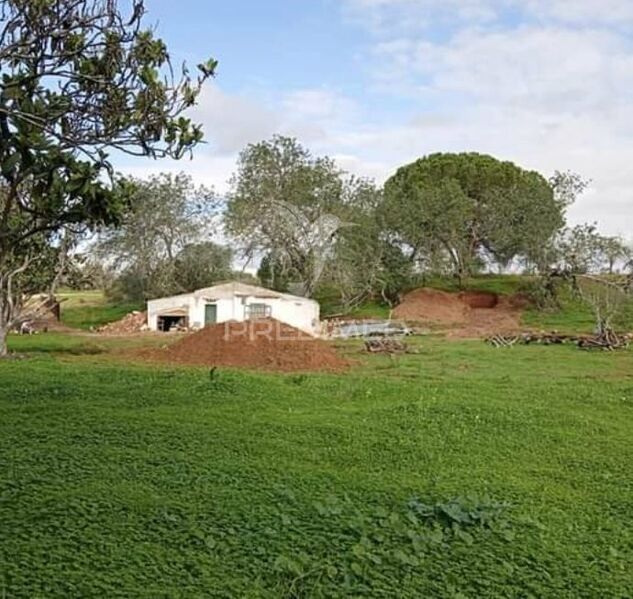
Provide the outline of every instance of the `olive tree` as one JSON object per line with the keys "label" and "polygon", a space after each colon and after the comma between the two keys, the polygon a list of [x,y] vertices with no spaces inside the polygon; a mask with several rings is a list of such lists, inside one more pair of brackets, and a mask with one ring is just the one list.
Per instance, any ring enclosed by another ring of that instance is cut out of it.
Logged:
{"label": "olive tree", "polygon": [[126,13],[115,0],[0,0],[0,176],[4,184],[0,196],[0,355],[6,354],[6,334],[19,312],[33,272],[43,272],[41,246],[57,244],[62,227],[78,225],[94,226],[117,222],[129,199],[126,185],[116,185],[108,155],[113,151],[139,156],[178,158],[186,154],[203,138],[201,129],[183,115],[195,102],[203,81],[213,74],[216,64],[212,59],[199,65],[199,74],[193,78],[186,69],[175,75],[166,46],[144,23],[144,0],[135,0]]}
{"label": "olive tree", "polygon": [[591,224],[586,223],[562,229],[555,238],[550,252],[552,264],[559,270],[565,270],[573,274],[596,273],[604,272],[608,274],[613,274],[621,267],[625,270],[629,257],[629,249],[624,241],[620,237],[614,236],[606,236],[600,233],[595,223]]}
{"label": "olive tree", "polygon": [[622,314],[627,312],[627,308],[631,307],[632,297],[626,279],[620,277],[616,278],[589,274],[581,274],[575,277],[575,291],[583,302],[591,309],[595,322],[595,332],[599,335],[604,335],[612,331]]}
{"label": "olive tree", "polygon": [[209,241],[194,243],[185,245],[175,258],[175,283],[177,292],[184,293],[207,287],[219,282],[228,280],[233,277],[232,263],[233,254],[230,248]]}
{"label": "olive tree", "polygon": [[331,286],[339,291],[342,308],[350,310],[369,298],[378,298],[391,306],[397,302],[400,291],[412,280],[412,265],[398,245],[392,242],[386,234],[381,212],[383,197],[382,191],[368,181],[360,181],[354,194],[345,205],[346,216],[345,220],[351,225],[341,230],[336,242],[333,255],[329,261],[326,277]]}
{"label": "olive tree", "polygon": [[183,272],[189,270],[196,258],[202,260],[198,266],[203,277],[208,278],[203,272],[205,266],[209,267],[208,256],[191,249],[204,242],[208,242],[214,229],[214,220],[217,215],[218,201],[213,189],[195,185],[191,177],[182,173],[175,175],[163,173],[144,180],[132,178],[126,180],[132,189],[131,205],[117,226],[104,228],[100,233],[93,247],[93,253],[110,266],[119,276],[114,290],[116,295],[127,300],[138,301],[193,290],[188,287],[192,283],[191,276]]}
{"label": "olive tree", "polygon": [[250,145],[241,153],[228,198],[225,220],[227,232],[242,245],[248,257],[260,254],[267,256],[267,269],[279,275],[290,271],[296,275],[305,295],[311,296],[323,274],[328,259],[331,255],[337,235],[343,225],[339,214],[347,194],[353,192],[353,183],[345,179],[332,160],[326,157],[314,157],[293,138],[275,136],[270,140]]}

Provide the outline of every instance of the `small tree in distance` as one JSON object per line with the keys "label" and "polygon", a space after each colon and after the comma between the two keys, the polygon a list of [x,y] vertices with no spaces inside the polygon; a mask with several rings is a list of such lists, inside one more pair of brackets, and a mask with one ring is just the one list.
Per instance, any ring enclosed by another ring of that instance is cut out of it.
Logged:
{"label": "small tree in distance", "polygon": [[[102,229],[92,251],[109,265],[119,277],[113,290],[115,298],[130,301],[138,301],[193,290],[201,278],[207,281],[214,276],[212,271],[221,278],[219,271],[225,271],[227,260],[230,266],[230,258],[213,244],[203,245],[210,240],[219,201],[211,188],[195,185],[191,177],[182,173],[177,175],[162,173],[144,180],[131,178],[126,181],[133,187],[132,204],[118,225]],[[193,271],[195,261],[199,261],[197,276]],[[211,265],[215,260],[217,268]]]}

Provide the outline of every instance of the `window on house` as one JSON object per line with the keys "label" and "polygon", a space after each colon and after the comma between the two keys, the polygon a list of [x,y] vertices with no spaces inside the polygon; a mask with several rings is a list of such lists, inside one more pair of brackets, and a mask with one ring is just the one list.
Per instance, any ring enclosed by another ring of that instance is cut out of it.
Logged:
{"label": "window on house", "polygon": [[245,307],[246,318],[250,320],[255,320],[260,319],[267,318],[271,317],[272,312],[272,308],[268,305],[263,303],[252,303]]}

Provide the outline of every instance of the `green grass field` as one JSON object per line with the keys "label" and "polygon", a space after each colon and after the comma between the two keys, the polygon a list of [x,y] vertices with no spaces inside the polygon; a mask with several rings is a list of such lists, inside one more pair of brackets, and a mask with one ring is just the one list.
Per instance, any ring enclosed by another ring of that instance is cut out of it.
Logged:
{"label": "green grass field", "polygon": [[212,377],[207,370],[142,366],[116,358],[118,347],[141,341],[50,334],[11,340],[11,346],[26,357],[0,363],[0,597],[183,597],[404,597],[477,598],[482,597],[623,598],[633,596],[633,353],[587,353],[570,346],[493,349],[477,341],[448,342],[434,336],[415,339],[419,353],[396,359],[360,354],[358,343],[346,343],[341,350],[360,361],[347,375],[280,375],[223,370]]}
{"label": "green grass field", "polygon": [[89,330],[120,319],[133,310],[145,310],[144,305],[137,303],[110,303],[101,291],[67,291],[57,294],[61,304],[61,320],[64,325],[73,328]]}

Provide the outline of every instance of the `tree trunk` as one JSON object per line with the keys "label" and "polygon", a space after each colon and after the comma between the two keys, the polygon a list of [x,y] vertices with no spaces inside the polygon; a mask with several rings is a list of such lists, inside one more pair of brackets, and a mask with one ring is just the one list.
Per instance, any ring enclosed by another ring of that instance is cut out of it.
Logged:
{"label": "tree trunk", "polygon": [[8,332],[8,328],[5,324],[0,324],[0,359],[4,358],[8,356],[8,350],[6,341],[7,341]]}
{"label": "tree trunk", "polygon": [[466,281],[470,275],[469,263],[467,263],[462,254],[458,250],[456,253],[456,276],[458,281],[458,285],[460,289],[464,289]]}

